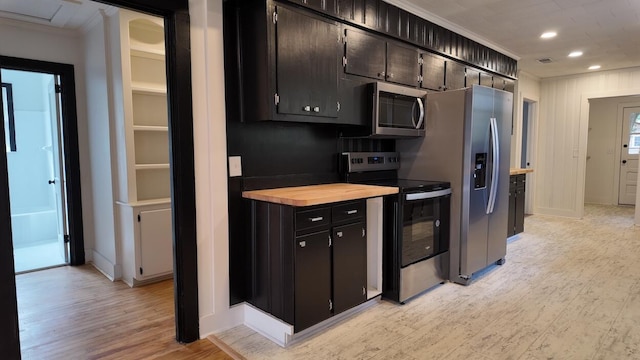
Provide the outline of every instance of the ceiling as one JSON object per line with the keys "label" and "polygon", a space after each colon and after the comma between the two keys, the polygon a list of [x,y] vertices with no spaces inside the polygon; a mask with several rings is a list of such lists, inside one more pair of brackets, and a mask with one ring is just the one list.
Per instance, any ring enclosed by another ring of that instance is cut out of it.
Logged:
{"label": "ceiling", "polygon": [[[518,68],[540,78],[589,72],[588,67],[592,65],[601,65],[600,71],[621,68],[640,66],[640,0],[392,0],[384,0],[518,59]],[[108,9],[108,6],[86,0],[0,0],[0,17],[75,30],[79,29],[93,17],[99,9]],[[555,31],[558,35],[552,39],[542,40],[539,36],[546,31]],[[584,53],[580,58],[568,58],[568,53],[579,50]],[[551,64],[540,64],[537,59],[552,58]]]}
{"label": "ceiling", "polygon": [[51,26],[73,30],[79,29],[93,18],[97,13],[99,9],[111,9],[112,7],[102,4],[86,0],[0,0],[0,18],[3,18]]}
{"label": "ceiling", "polygon": [[[621,68],[640,66],[640,1],[636,0],[420,0],[385,0],[407,10],[425,11],[431,14],[420,14],[432,21],[467,36],[475,34],[474,40],[494,45],[504,52],[518,58],[518,68],[541,78],[589,72],[588,67],[592,65],[601,65],[600,71]],[[540,40],[540,35],[547,31],[555,31],[558,35],[553,39]],[[583,56],[569,59],[568,54],[573,51],[583,51]],[[541,64],[537,60],[542,58],[552,58],[552,63]]]}

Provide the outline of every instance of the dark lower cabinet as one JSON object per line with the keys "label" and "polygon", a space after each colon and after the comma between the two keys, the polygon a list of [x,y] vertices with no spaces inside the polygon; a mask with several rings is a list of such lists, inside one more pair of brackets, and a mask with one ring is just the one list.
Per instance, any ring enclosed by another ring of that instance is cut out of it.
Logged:
{"label": "dark lower cabinet", "polygon": [[294,326],[294,331],[299,332],[366,301],[366,255],[366,200],[360,200],[310,207],[298,207],[251,200],[252,224],[252,251],[250,255],[252,267],[251,274],[252,292],[249,297],[249,302],[258,308]]}
{"label": "dark lower cabinet", "polygon": [[331,281],[331,249],[329,245],[329,230],[296,237],[295,256],[295,273],[294,300],[295,325],[296,331],[305,329],[332,316]]}
{"label": "dark lower cabinet", "polygon": [[361,222],[341,226],[333,228],[333,287],[334,291],[333,302],[334,313],[337,314],[360,304],[366,301],[366,237],[364,224]]}
{"label": "dark lower cabinet", "polygon": [[512,236],[524,231],[525,200],[526,178],[526,174],[510,175],[509,198],[509,205],[508,228],[508,236]]}

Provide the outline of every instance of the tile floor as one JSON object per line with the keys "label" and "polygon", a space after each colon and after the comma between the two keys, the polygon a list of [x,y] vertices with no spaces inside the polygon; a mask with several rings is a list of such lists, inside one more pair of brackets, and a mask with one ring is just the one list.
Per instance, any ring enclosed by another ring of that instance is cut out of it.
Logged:
{"label": "tile floor", "polygon": [[633,225],[634,208],[628,207],[588,205],[584,219],[579,220],[535,215],[526,218],[524,233],[509,240],[506,265],[488,268],[467,287],[449,283],[436,288],[402,306],[383,301],[313,337],[283,349],[243,325],[216,335],[247,359],[564,359],[640,359],[640,235],[640,228]]}

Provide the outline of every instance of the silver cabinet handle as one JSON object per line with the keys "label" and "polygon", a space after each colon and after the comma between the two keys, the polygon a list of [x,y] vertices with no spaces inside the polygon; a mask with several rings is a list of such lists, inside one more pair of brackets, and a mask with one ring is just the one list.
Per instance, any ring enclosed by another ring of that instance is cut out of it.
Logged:
{"label": "silver cabinet handle", "polygon": [[381,72],[377,75],[380,77],[385,77],[386,76],[385,72]]}
{"label": "silver cabinet handle", "polygon": [[311,111],[311,107],[307,105],[308,106],[305,106],[304,105],[303,110],[309,112]]}
{"label": "silver cabinet handle", "polygon": [[388,77],[392,79],[394,78],[394,74],[393,73],[389,73],[391,74],[388,74]]}
{"label": "silver cabinet handle", "polygon": [[357,214],[358,212],[358,210],[348,210],[350,211],[346,211],[346,214],[350,215]]}
{"label": "silver cabinet handle", "polygon": [[317,113],[320,112],[320,108],[317,106],[313,108],[313,111]]}
{"label": "silver cabinet handle", "polygon": [[322,221],[323,219],[323,217],[315,217],[314,218],[310,218],[308,219],[312,222]]}
{"label": "silver cabinet handle", "polygon": [[341,232],[337,232],[336,235],[341,238],[343,237],[343,232],[339,231]]}

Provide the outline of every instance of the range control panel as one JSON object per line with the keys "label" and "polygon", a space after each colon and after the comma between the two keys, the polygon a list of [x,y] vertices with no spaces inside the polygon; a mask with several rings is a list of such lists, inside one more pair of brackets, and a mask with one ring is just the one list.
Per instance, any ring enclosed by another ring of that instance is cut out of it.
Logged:
{"label": "range control panel", "polygon": [[400,154],[396,152],[346,152],[341,154],[342,158],[342,163],[347,173],[369,171],[392,170],[398,169],[400,166]]}

